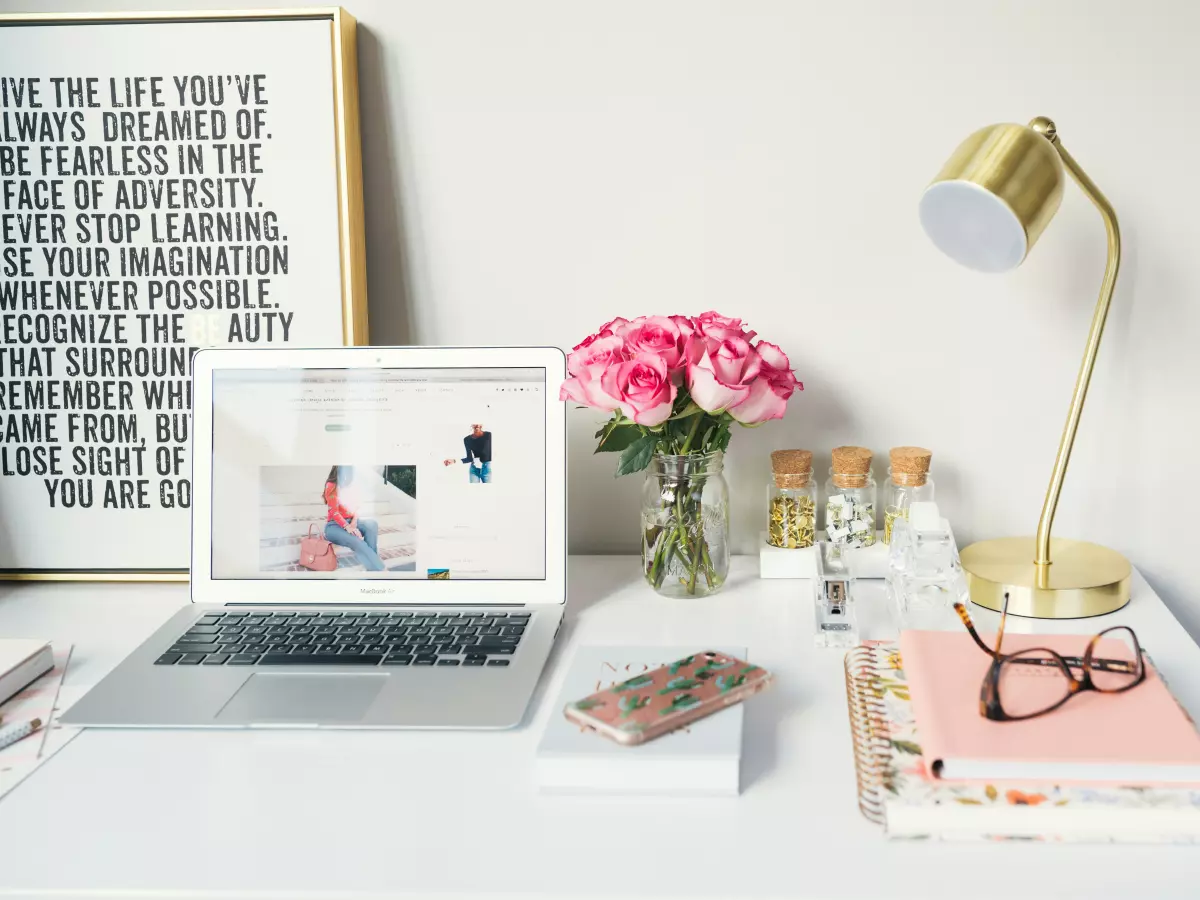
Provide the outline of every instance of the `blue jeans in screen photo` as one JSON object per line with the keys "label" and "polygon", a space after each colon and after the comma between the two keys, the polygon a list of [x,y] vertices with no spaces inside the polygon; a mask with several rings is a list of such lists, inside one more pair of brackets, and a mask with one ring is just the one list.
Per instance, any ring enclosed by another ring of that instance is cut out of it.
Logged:
{"label": "blue jeans in screen photo", "polygon": [[490,483],[491,465],[489,460],[488,462],[482,462],[478,468],[472,463],[469,468],[469,483]]}
{"label": "blue jeans in screen photo", "polygon": [[324,531],[325,539],[336,545],[351,549],[367,571],[383,571],[386,567],[378,554],[378,522],[370,519],[359,519],[356,524],[363,537],[357,537],[334,522],[327,522]]}

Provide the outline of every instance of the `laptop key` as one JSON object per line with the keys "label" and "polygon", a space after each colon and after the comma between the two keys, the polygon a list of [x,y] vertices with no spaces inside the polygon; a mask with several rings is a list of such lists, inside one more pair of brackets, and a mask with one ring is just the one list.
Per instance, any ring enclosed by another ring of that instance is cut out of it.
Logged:
{"label": "laptop key", "polygon": [[395,666],[407,666],[413,663],[413,657],[406,655],[393,655],[385,658],[382,665]]}
{"label": "laptop key", "polygon": [[481,657],[473,658],[469,657],[463,660],[463,666],[483,666],[485,663],[485,659]]}
{"label": "laptop key", "polygon": [[334,656],[285,654],[267,653],[259,660],[259,665],[298,665],[375,666],[380,664],[384,658],[382,654],[367,654],[351,656],[341,655]]}
{"label": "laptop key", "polygon": [[501,647],[494,647],[478,648],[490,655],[513,655],[515,651],[515,647],[509,646],[505,646]]}
{"label": "laptop key", "polygon": [[178,665],[197,665],[204,661],[206,654],[198,653],[187,653],[182,655],[177,664]]}
{"label": "laptop key", "polygon": [[456,659],[442,658],[437,660],[437,666],[460,666],[460,661]]}
{"label": "laptop key", "polygon": [[488,666],[507,666],[510,664],[510,660],[506,659],[490,659],[486,662]]}
{"label": "laptop key", "polygon": [[370,653],[386,653],[391,649],[391,645],[387,644],[375,644],[367,646],[365,652]]}
{"label": "laptop key", "polygon": [[209,654],[204,660],[202,664],[205,665],[222,665],[226,663],[230,655],[226,654],[217,653],[215,654]]}
{"label": "laptop key", "polygon": [[175,652],[183,654],[203,654],[217,651],[219,646],[217,643],[178,643],[170,648],[170,652]]}
{"label": "laptop key", "polygon": [[226,665],[252,665],[256,664],[259,658],[259,654],[244,654],[233,654],[228,661]]}
{"label": "laptop key", "polygon": [[214,628],[211,633],[203,633],[199,634],[190,632],[178,638],[176,643],[205,643],[215,641],[217,629]]}
{"label": "laptop key", "polygon": [[195,622],[193,627],[214,627],[221,624],[221,618],[213,616],[202,616]]}
{"label": "laptop key", "polygon": [[506,616],[511,620],[527,620],[531,617],[531,613],[510,613]]}
{"label": "laptop key", "polygon": [[174,665],[184,654],[171,652],[166,652],[156,659],[154,665]]}
{"label": "laptop key", "polygon": [[522,636],[525,630],[523,626],[509,626],[502,629],[502,634],[508,636]]}

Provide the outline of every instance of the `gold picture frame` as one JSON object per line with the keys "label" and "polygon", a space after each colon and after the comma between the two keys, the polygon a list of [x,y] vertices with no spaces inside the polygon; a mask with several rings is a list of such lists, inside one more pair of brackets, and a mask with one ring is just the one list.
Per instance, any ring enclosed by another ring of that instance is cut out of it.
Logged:
{"label": "gold picture frame", "polygon": [[[27,26],[121,25],[326,20],[329,24],[334,122],[333,135],[335,152],[338,258],[340,273],[342,345],[361,346],[369,343],[367,308],[364,212],[355,18],[340,6],[260,10],[213,10],[138,12],[52,13],[0,13],[0,31]],[[0,580],[16,581],[183,582],[189,580],[189,569],[146,567],[128,568],[0,568]]]}

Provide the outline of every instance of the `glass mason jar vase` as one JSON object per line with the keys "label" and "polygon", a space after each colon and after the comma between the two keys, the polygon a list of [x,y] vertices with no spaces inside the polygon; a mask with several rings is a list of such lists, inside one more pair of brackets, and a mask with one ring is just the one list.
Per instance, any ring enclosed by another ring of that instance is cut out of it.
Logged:
{"label": "glass mason jar vase", "polygon": [[730,567],[728,486],[723,474],[723,452],[716,451],[705,454],[669,455],[655,453],[643,482],[642,501],[642,551],[643,573],[648,583],[662,596],[679,597],[705,596],[718,592],[725,582]]}

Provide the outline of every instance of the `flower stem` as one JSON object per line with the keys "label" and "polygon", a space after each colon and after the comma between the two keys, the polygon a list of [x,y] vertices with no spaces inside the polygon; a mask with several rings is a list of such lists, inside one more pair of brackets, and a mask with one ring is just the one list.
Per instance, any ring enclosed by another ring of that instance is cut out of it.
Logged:
{"label": "flower stem", "polygon": [[693,423],[688,433],[685,441],[680,450],[680,455],[685,455],[689,453],[692,442],[698,430],[701,421],[704,417],[702,413],[697,413],[694,417]]}

